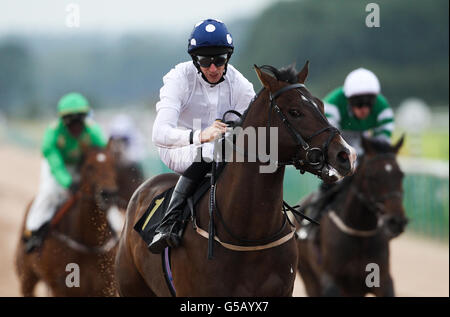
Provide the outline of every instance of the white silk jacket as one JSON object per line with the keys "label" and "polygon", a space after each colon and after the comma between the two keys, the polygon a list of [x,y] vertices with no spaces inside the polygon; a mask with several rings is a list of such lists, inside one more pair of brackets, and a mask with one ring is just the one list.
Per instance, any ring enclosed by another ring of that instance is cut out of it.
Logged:
{"label": "white silk jacket", "polygon": [[[158,148],[159,155],[164,163],[171,169],[178,173],[183,173],[193,162],[201,146],[203,155],[212,159],[213,143],[207,143],[201,144],[199,136],[201,131],[209,126],[217,119],[221,119],[224,113],[229,110],[235,110],[243,114],[255,94],[252,84],[238,71],[232,65],[228,64],[225,80],[215,86],[206,82],[191,61],[177,65],[163,77],[164,84],[160,91],[160,100],[156,105],[157,115],[153,126],[152,141]],[[193,130],[193,144],[190,143],[190,134]],[[232,114],[226,119],[237,119]]]}

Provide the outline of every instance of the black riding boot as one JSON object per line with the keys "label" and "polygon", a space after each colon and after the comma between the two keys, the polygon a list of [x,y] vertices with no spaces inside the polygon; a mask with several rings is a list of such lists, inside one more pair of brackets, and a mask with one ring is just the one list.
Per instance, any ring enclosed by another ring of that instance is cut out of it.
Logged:
{"label": "black riding boot", "polygon": [[151,252],[157,254],[162,252],[167,246],[176,247],[180,244],[182,229],[183,231],[182,222],[182,216],[185,203],[187,198],[192,194],[196,187],[196,182],[184,176],[181,176],[175,187],[167,210],[159,226],[156,230],[154,238],[148,247]]}
{"label": "black riding boot", "polygon": [[32,231],[30,236],[28,237],[24,237],[24,241],[25,253],[29,253],[40,248],[42,246],[49,229],[49,223],[46,223],[43,225],[38,229],[34,231]]}

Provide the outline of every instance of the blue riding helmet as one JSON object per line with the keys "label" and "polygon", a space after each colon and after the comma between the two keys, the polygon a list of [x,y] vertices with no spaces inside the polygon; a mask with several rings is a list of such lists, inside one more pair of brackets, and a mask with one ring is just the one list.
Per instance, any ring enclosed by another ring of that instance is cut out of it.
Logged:
{"label": "blue riding helmet", "polygon": [[[196,24],[190,36],[188,44],[188,53],[191,55],[193,62],[199,73],[201,73],[201,71],[197,56],[214,56],[223,54],[227,54],[227,58],[223,75],[225,75],[227,71],[228,61],[230,59],[234,49],[233,40],[231,35],[223,22],[213,19],[206,19]],[[209,83],[206,77],[202,73],[202,78]],[[220,81],[214,84],[215,85],[224,80],[223,76]]]}
{"label": "blue riding helmet", "polygon": [[232,36],[223,22],[213,19],[207,19],[196,24],[190,36],[188,44],[188,52],[191,56],[196,55],[209,56],[223,54],[228,54],[229,58],[233,52],[234,48]]}

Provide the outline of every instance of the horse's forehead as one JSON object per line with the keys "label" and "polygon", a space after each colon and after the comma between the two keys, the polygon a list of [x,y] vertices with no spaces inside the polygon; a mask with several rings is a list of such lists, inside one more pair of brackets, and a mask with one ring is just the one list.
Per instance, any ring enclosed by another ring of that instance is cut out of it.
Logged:
{"label": "horse's forehead", "polygon": [[377,172],[384,172],[390,174],[396,171],[400,171],[400,168],[395,159],[381,159],[379,160],[374,160],[371,165],[370,163],[368,167],[368,168],[373,170],[376,175]]}
{"label": "horse's forehead", "polygon": [[101,164],[106,163],[109,161],[108,156],[106,153],[102,152],[95,152],[97,153],[93,153],[87,157],[87,162],[90,162],[90,164]]}
{"label": "horse's forehead", "polygon": [[100,163],[104,163],[105,162],[107,158],[106,154],[102,153],[97,153],[96,156],[96,161]]}
{"label": "horse's forehead", "polygon": [[393,168],[392,164],[388,162],[384,164],[384,170],[389,173],[392,172]]}

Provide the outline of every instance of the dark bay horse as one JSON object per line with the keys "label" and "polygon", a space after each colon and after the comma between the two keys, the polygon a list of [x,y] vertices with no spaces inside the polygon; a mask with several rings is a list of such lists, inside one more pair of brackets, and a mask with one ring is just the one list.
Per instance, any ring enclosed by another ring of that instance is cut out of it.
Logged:
{"label": "dark bay horse", "polygon": [[144,180],[144,174],[141,166],[135,162],[129,162],[124,158],[124,154],[127,149],[126,140],[122,138],[113,138],[111,137],[109,141],[111,145],[111,150],[114,156],[117,176],[118,196],[118,207],[121,209],[126,210],[129,200],[134,192]]}
{"label": "dark bay horse", "polygon": [[[198,234],[190,224],[186,227],[182,244],[171,252],[173,280],[177,296],[292,296],[297,258],[296,242],[292,238],[292,228],[283,225],[285,219],[282,213],[284,167],[283,162],[293,162],[301,168],[334,181],[337,174],[346,175],[352,172],[355,156],[354,151],[331,126],[323,114],[323,104],[309,93],[303,84],[309,69],[307,63],[298,74],[293,67],[280,70],[269,67],[275,78],[254,65],[256,72],[264,87],[251,104],[242,119],[242,127],[264,128],[269,125],[278,129],[278,160],[280,164],[273,173],[260,173],[261,161],[228,162],[216,183],[216,220],[220,210],[221,220],[216,222],[216,238],[231,245],[234,249],[214,240],[214,257],[210,261],[207,257],[208,240]],[[128,206],[125,225],[120,241],[116,261],[116,276],[121,296],[171,296],[163,275],[161,256],[150,253],[145,243],[133,228],[154,197],[175,184],[178,178],[177,174],[162,174],[148,180],[135,192]],[[209,219],[208,207],[209,195],[205,194],[196,206],[197,227],[207,230]],[[325,161],[318,162],[325,156]]]}
{"label": "dark bay horse", "polygon": [[[389,263],[389,240],[403,232],[407,221],[402,203],[403,192],[402,187],[403,174],[396,161],[396,155],[403,142],[403,137],[393,146],[383,141],[363,138],[362,143],[365,153],[360,162],[354,175],[345,183],[329,205],[325,207],[328,211],[322,216],[320,227],[311,228],[308,239],[302,238],[302,223],[298,232],[298,245],[299,255],[298,270],[304,282],[308,296],[363,296],[369,293],[379,296],[394,296],[394,290]],[[306,204],[311,196],[301,203]]]}
{"label": "dark bay horse", "polygon": [[[53,296],[117,296],[114,278],[113,264],[118,237],[112,230],[107,219],[107,212],[114,208],[117,190],[116,177],[113,158],[108,145],[107,149],[91,148],[84,150],[85,155],[81,169],[80,187],[72,200],[71,206],[58,222],[53,222],[43,246],[40,249],[28,254],[24,252],[24,240],[20,239],[16,253],[16,267],[21,286],[21,291],[24,296],[33,296],[35,286],[41,279],[49,288]],[[71,274],[79,274],[79,283],[75,285],[77,277]],[[31,202],[26,211],[25,220],[29,209]],[[59,216],[58,212],[53,220]]]}

